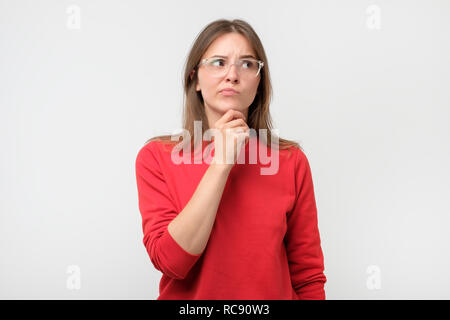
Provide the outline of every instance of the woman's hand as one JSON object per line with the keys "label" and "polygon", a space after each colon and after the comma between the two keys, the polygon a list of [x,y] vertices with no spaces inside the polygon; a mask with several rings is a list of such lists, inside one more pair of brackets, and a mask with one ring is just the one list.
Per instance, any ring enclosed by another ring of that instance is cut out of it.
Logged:
{"label": "woman's hand", "polygon": [[237,160],[243,145],[247,143],[249,138],[249,127],[245,121],[245,117],[243,113],[236,110],[230,109],[214,124],[214,128],[220,131],[221,135],[214,137],[214,145],[215,149],[214,153],[214,157],[211,163],[224,165],[226,167],[230,169],[233,167]]}

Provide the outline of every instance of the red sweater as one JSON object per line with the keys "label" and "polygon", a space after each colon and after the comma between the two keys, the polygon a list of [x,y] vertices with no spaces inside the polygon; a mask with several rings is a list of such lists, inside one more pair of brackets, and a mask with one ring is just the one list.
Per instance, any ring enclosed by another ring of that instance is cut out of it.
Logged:
{"label": "red sweater", "polygon": [[[139,204],[143,229],[143,242],[154,267],[162,273],[159,288],[160,296],[156,299],[189,300],[282,300],[325,299],[324,285],[327,280],[324,274],[324,261],[321,245],[311,170],[307,158],[301,149],[294,147],[279,151],[279,168],[277,173],[272,175],[262,175],[259,168],[271,166],[260,162],[253,164],[248,161],[249,143],[245,146],[246,163],[234,165],[229,174],[206,248],[200,255],[194,255],[184,250],[169,233],[167,226],[184,207],[190,199],[209,165],[205,160],[200,164],[175,164],[171,159],[170,148],[157,141],[151,141],[139,150],[135,163]],[[207,143],[214,142],[203,141],[203,151]]]}

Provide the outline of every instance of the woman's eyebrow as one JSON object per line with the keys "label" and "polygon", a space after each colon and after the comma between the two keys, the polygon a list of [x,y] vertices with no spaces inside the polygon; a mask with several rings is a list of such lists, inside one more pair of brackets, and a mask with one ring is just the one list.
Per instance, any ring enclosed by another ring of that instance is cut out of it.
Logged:
{"label": "woman's eyebrow", "polygon": [[[238,58],[251,58],[256,59],[256,57],[252,55],[248,55],[249,54],[245,55],[242,55]],[[227,58],[228,58],[228,57],[221,55],[215,55],[210,58],[214,57]]]}

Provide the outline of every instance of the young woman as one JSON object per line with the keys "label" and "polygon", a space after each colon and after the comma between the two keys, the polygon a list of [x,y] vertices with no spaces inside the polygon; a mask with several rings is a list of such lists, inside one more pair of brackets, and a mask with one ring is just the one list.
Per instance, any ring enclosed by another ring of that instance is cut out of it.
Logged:
{"label": "young woman", "polygon": [[[260,40],[251,26],[246,21],[221,19],[208,24],[198,36],[188,56],[184,78],[185,101],[183,118],[185,134],[180,142],[204,154],[207,147],[212,146],[211,161],[174,162],[174,146],[181,143],[168,135],[151,138],[139,151],[135,162],[140,213],[142,217],[143,242],[154,267],[162,273],[158,299],[203,299],[207,300],[230,299],[269,299],[274,300],[325,299],[324,285],[326,281],[312,177],[308,160],[298,143],[280,138],[274,148],[269,104],[271,97],[271,86],[267,58]],[[260,149],[265,145],[269,154],[277,153],[279,165],[275,174],[261,174],[261,169],[267,165],[258,157],[256,163],[236,161],[243,151],[245,158],[255,140]],[[207,143],[203,140],[194,145],[194,121],[201,121],[201,138],[207,130],[213,129],[220,133]],[[261,135],[259,129],[265,129],[268,135]],[[249,136],[249,132],[256,132],[255,136]]]}

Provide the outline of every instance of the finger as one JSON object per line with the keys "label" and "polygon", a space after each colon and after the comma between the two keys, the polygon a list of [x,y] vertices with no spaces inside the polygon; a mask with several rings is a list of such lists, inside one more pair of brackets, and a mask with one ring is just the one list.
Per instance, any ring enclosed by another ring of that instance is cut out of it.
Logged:
{"label": "finger", "polygon": [[246,130],[246,128],[241,128],[243,127],[236,129],[237,130],[233,132],[237,135],[241,135],[244,136],[249,137],[249,131]]}
{"label": "finger", "polygon": [[233,109],[229,109],[215,124],[217,126],[222,125],[234,119],[241,118],[245,120],[245,117],[242,112]]}
{"label": "finger", "polygon": [[232,109],[230,109],[216,122],[216,126],[222,125],[229,121],[233,119],[234,115],[234,110]]}
{"label": "finger", "polygon": [[234,113],[234,119],[241,118],[245,121],[246,121],[246,116],[240,111],[232,109]]}
{"label": "finger", "polygon": [[221,127],[223,128],[231,128],[239,126],[240,127],[248,127],[244,120],[240,118],[240,119],[233,120],[226,123]]}
{"label": "finger", "polygon": [[236,133],[242,133],[249,134],[249,130],[248,127],[242,126],[239,126],[231,128],[226,128],[224,129],[226,134],[232,135]]}

